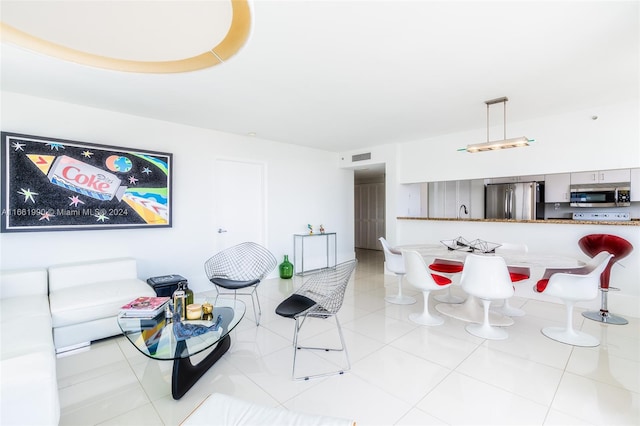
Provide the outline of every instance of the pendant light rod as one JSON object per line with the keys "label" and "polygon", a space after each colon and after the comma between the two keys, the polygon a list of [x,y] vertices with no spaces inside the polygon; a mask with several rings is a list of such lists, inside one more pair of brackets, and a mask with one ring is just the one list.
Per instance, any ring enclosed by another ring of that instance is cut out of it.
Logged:
{"label": "pendant light rod", "polygon": [[487,142],[490,142],[489,131],[490,126],[489,117],[489,109],[490,105],[499,103],[503,103],[503,139],[506,140],[506,102],[508,101],[508,97],[504,96],[506,97],[501,97],[490,100],[484,101],[487,106]]}

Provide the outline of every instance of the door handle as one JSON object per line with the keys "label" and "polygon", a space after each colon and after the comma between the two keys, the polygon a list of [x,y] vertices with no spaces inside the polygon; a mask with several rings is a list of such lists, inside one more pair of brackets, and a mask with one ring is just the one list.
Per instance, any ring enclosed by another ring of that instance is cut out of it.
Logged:
{"label": "door handle", "polygon": [[217,232],[220,233],[225,233],[228,231],[225,229],[219,228]]}

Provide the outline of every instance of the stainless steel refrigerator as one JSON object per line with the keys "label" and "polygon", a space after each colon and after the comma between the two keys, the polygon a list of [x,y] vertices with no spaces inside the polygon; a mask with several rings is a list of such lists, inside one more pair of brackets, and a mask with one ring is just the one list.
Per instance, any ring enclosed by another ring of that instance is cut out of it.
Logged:
{"label": "stainless steel refrigerator", "polygon": [[544,219],[544,183],[540,182],[524,182],[520,183],[488,184],[485,188],[485,218],[490,219],[504,219],[527,220]]}

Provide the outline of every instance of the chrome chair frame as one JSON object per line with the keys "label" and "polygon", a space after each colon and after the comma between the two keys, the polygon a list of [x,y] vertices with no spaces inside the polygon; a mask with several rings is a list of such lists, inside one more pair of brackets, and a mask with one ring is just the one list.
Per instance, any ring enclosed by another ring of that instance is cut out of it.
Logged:
{"label": "chrome chair frame", "polygon": [[[250,295],[257,327],[259,325],[261,316],[261,306],[257,291],[257,287],[264,278],[276,267],[277,261],[271,252],[264,247],[254,242],[244,242],[225,249],[217,253],[206,261],[204,266],[207,277],[213,283],[217,293],[214,305],[220,295],[233,295],[235,300],[238,295]],[[242,291],[249,288],[251,291]]]}
{"label": "chrome chair frame", "polygon": [[[303,283],[301,287],[276,307],[276,314],[295,320],[295,324],[293,340],[293,357],[292,380],[307,380],[311,378],[342,374],[350,369],[351,365],[340,322],[337,315],[343,303],[346,289],[357,264],[357,260],[355,259],[322,270],[312,275]],[[346,368],[320,374],[296,376],[296,368],[297,354],[299,350],[315,350],[344,352],[346,360]],[[301,329],[308,318],[317,318],[326,319],[332,316],[335,320],[340,340],[341,347],[337,348],[302,346],[298,344]]]}

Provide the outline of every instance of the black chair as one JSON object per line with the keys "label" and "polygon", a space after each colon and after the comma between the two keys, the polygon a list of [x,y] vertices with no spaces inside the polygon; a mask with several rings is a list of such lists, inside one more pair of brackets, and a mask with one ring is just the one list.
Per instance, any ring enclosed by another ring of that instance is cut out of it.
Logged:
{"label": "black chair", "polygon": [[[261,281],[275,268],[277,263],[276,259],[270,251],[258,244],[251,242],[246,242],[230,247],[219,252],[205,262],[205,271],[208,278],[215,286],[217,293],[216,300],[221,295],[233,295],[234,299],[239,295],[250,295],[252,302],[256,324],[259,325],[261,314],[261,307],[257,292],[257,288]],[[258,307],[256,311],[256,301]]]}
{"label": "black chair", "polygon": [[[354,259],[320,271],[308,278],[298,290],[278,305],[275,312],[280,316],[295,319],[295,327],[293,341],[294,351],[292,373],[292,379],[297,380],[302,379],[307,380],[312,377],[317,377],[343,373],[350,369],[350,362],[341,327],[337,314],[343,303],[346,288],[358,262]],[[336,371],[313,375],[296,376],[296,356],[298,351],[303,349],[329,351],[344,351],[347,368]],[[341,348],[302,347],[298,345],[300,330],[308,318],[317,318],[326,319],[330,317],[335,318],[341,344]]]}

